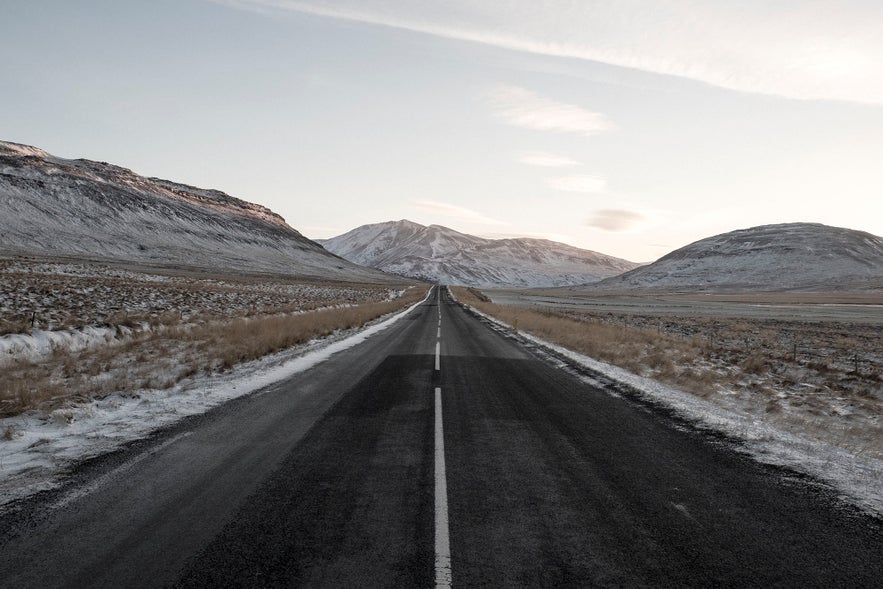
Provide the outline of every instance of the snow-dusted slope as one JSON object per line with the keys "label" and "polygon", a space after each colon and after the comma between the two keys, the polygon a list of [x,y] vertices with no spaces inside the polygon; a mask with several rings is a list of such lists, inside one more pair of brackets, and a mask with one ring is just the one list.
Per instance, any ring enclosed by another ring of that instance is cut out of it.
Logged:
{"label": "snow-dusted slope", "polygon": [[287,225],[281,217],[264,207],[237,199],[215,190],[205,190],[155,178],[144,178],[127,169],[101,162],[61,159],[37,148],[0,141],[0,251],[8,253],[70,256],[241,272],[268,272],[287,275],[348,280],[386,280],[381,274],[334,256]]}
{"label": "snow-dusted slope", "polygon": [[550,241],[537,239],[486,239],[461,233],[438,225],[426,226],[404,220],[363,226],[337,237],[321,241],[327,249],[351,261],[397,274],[436,282],[485,287],[529,287],[574,285],[592,282],[621,273],[638,266],[632,262]]}
{"label": "snow-dusted slope", "polygon": [[878,289],[883,288],[883,238],[865,232],[810,223],[793,223],[755,227],[706,238],[674,251],[651,264],[596,284],[591,288],[622,289],[648,289],[672,291],[750,291]]}

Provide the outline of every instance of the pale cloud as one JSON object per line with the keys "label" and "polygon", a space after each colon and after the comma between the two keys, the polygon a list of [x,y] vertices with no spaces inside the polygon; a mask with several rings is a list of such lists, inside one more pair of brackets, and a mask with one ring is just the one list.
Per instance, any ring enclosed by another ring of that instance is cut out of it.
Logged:
{"label": "pale cloud", "polygon": [[552,188],[560,191],[586,193],[603,193],[606,189],[606,179],[597,176],[587,175],[574,175],[547,179],[547,184]]}
{"label": "pale cloud", "polygon": [[419,209],[438,215],[440,215],[461,221],[489,225],[500,225],[504,224],[503,222],[486,216],[473,210],[455,205],[429,200],[419,200],[412,203]]}
{"label": "pale cloud", "polygon": [[518,159],[519,162],[528,165],[542,167],[569,167],[582,165],[580,162],[568,157],[544,152],[535,151],[531,152],[526,152],[520,155]]}
{"label": "pale cloud", "polygon": [[879,35],[879,23],[883,22],[883,4],[864,0],[822,0],[801,3],[781,1],[753,2],[674,0],[652,3],[641,0],[578,2],[563,0],[498,0],[493,3],[477,0],[449,0],[445,2],[395,0],[215,0],[225,4],[247,9],[283,9],[386,26],[537,54],[582,59],[697,80],[733,90],[777,95],[791,98],[844,100],[883,104],[883,35]]}
{"label": "pale cloud", "polygon": [[595,135],[613,128],[613,125],[605,115],[587,110],[578,106],[559,102],[539,95],[526,89],[515,86],[501,86],[490,92],[490,98],[496,116],[511,125],[537,130],[578,133],[584,135]]}
{"label": "pale cloud", "polygon": [[517,239],[521,238],[536,239],[541,239],[563,243],[569,243],[573,240],[573,236],[567,234],[549,233],[505,233],[497,232],[495,233],[481,233],[477,236],[487,239]]}
{"label": "pale cloud", "polygon": [[600,228],[609,231],[624,231],[629,229],[645,218],[639,213],[633,211],[616,209],[602,209],[595,211],[593,215],[586,223],[590,226]]}

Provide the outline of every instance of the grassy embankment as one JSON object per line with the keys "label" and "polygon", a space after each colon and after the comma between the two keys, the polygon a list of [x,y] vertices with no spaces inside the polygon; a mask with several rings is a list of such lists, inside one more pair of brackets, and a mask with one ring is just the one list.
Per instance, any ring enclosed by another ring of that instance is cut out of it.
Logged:
{"label": "grassy embankment", "polygon": [[696,390],[702,391],[714,378],[714,371],[700,362],[703,352],[703,343],[700,339],[675,337],[652,330],[609,324],[592,317],[577,318],[552,310],[537,310],[497,305],[479,291],[471,288],[453,287],[454,296],[461,301],[518,329],[582,354],[616,365],[636,373],[654,377],[678,385],[696,385]]}
{"label": "grassy embankment", "polygon": [[[180,314],[162,314],[151,317],[147,328],[116,339],[110,339],[107,344],[75,352],[62,348],[39,360],[15,359],[0,365],[0,415],[14,415],[30,409],[47,410],[113,393],[133,393],[143,389],[167,389],[198,374],[224,372],[240,364],[343,330],[358,328],[379,317],[398,311],[423,299],[429,287],[420,286],[408,289],[400,296],[392,300],[361,301],[356,305],[340,299],[341,307],[300,311],[290,304],[281,305],[275,310],[266,308],[259,314],[250,313],[232,317],[200,313],[198,322],[182,321]],[[368,287],[372,297],[389,290]],[[349,297],[353,286],[344,289]]]}

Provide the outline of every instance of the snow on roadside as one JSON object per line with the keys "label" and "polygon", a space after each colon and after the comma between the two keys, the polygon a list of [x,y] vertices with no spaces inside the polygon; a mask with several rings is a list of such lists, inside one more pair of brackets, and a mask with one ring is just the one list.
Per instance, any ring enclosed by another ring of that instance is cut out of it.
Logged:
{"label": "snow on roadside", "polygon": [[[137,331],[126,326],[110,327],[102,327],[86,326],[78,329],[73,328],[64,330],[35,330],[29,333],[11,334],[0,336],[0,365],[11,360],[21,360],[38,361],[60,350],[71,352],[76,352],[122,341]],[[140,331],[146,330],[150,327],[142,324]]]}
{"label": "snow on roadside", "polygon": [[[759,462],[786,468],[811,476],[830,485],[839,491],[842,499],[872,514],[883,516],[883,460],[857,455],[830,444],[785,432],[754,416],[729,410],[683,391],[573,351],[520,330],[519,336],[591,371],[628,386],[649,401],[660,403],[672,409],[681,417],[700,426],[717,431],[743,442],[745,451]],[[465,305],[474,313],[510,332],[515,331],[512,326],[470,306]],[[587,383],[599,385],[590,378],[586,377]]]}
{"label": "snow on roadside", "polygon": [[333,335],[238,366],[230,373],[196,377],[166,390],[144,390],[134,394],[114,394],[71,408],[57,409],[48,414],[33,411],[17,416],[0,419],[0,465],[0,506],[37,492],[58,486],[66,469],[77,462],[114,450],[123,444],[146,436],[151,432],[189,415],[202,413],[216,406],[307,370],[337,353],[355,346],[401,319],[430,297],[431,289],[426,299],[393,315],[382,318],[364,328]]}

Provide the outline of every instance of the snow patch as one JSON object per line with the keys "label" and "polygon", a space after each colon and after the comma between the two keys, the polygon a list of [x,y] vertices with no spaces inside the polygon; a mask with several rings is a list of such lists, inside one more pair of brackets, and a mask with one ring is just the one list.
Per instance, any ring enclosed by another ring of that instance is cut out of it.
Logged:
{"label": "snow patch", "polygon": [[27,334],[8,334],[0,337],[0,366],[11,361],[18,361],[23,360],[38,361],[58,351],[76,352],[125,340],[136,331],[126,326],[108,327],[99,327],[87,326],[79,329],[57,330],[36,330]]}

